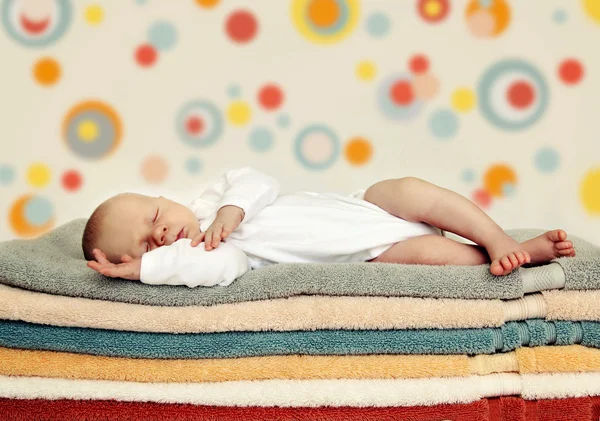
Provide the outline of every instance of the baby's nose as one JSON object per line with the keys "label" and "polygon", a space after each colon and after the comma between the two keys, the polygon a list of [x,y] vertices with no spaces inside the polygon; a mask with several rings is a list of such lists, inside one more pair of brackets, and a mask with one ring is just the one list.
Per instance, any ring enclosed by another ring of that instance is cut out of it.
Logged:
{"label": "baby's nose", "polygon": [[161,226],[163,227],[157,227],[156,231],[155,232],[155,240],[160,246],[164,245],[166,236],[168,229],[166,225]]}

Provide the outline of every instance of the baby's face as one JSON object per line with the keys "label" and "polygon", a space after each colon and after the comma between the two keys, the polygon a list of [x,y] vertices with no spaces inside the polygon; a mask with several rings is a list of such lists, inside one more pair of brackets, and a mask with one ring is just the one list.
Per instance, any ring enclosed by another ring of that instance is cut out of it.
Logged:
{"label": "baby's face", "polygon": [[163,197],[152,197],[136,194],[126,194],[113,198],[102,223],[102,231],[98,243],[98,248],[104,252],[109,260],[114,263],[120,263],[122,255],[127,254],[134,258],[140,257],[146,252],[165,245],[169,245],[182,238],[192,238],[199,233],[199,222],[191,210],[180,204]]}

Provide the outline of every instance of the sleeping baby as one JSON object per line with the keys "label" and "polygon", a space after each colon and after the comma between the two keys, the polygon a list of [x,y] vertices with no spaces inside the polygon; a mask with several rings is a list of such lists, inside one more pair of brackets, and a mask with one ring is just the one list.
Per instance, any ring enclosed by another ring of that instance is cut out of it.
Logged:
{"label": "sleeping baby", "polygon": [[[249,270],[277,263],[325,263],[374,262],[437,265],[477,265],[490,263],[490,273],[503,276],[523,265],[544,264],[557,257],[575,256],[573,245],[563,230],[553,230],[521,243],[514,240],[479,207],[459,194],[414,177],[382,180],[365,189],[350,194],[303,192],[280,195],[277,179],[249,167],[226,172],[187,207],[165,198],[126,193],[111,197],[96,208],[86,224],[82,241],[83,251],[89,267],[106,276],[135,280],[150,284],[201,286],[227,285]],[[444,231],[454,233],[475,243],[467,244],[444,236]]]}

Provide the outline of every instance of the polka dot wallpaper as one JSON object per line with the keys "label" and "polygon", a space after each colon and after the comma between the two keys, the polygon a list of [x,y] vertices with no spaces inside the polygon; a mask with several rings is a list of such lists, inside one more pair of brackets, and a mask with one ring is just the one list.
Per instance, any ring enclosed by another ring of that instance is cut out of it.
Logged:
{"label": "polka dot wallpaper", "polygon": [[162,196],[188,203],[226,169],[249,165],[278,177],[285,193],[297,190],[351,192],[387,178],[416,176],[454,190],[474,201],[506,228],[562,228],[600,244],[600,54],[600,0],[263,0],[257,1],[235,0],[0,0],[0,241],[38,236],[71,219],[88,216],[101,201],[123,190]]}

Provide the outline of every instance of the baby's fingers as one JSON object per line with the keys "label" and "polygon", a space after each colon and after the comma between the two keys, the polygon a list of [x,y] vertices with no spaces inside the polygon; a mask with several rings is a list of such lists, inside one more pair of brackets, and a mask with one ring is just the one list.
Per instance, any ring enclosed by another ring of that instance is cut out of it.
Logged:
{"label": "baby's fingers", "polygon": [[110,263],[107,258],[105,254],[99,249],[94,249],[93,252],[94,256],[98,262],[98,263],[102,264],[106,264]]}
{"label": "baby's fingers", "polygon": [[204,239],[205,235],[205,233],[203,232],[194,237],[191,243],[191,246],[194,247],[198,245]]}

